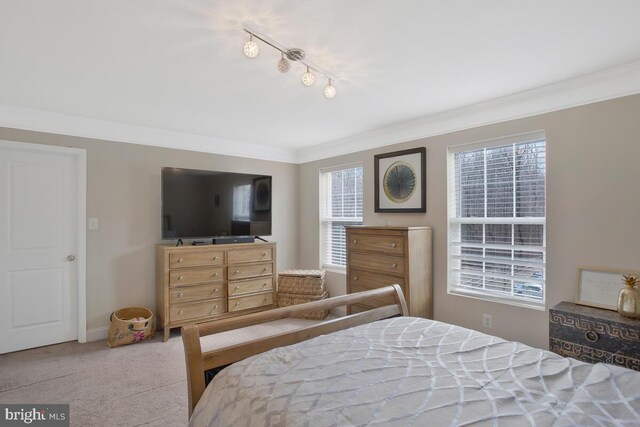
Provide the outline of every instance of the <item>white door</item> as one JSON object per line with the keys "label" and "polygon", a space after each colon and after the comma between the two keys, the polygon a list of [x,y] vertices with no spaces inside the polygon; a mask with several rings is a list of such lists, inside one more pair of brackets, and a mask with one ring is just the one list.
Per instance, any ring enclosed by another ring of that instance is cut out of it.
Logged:
{"label": "white door", "polygon": [[40,149],[34,149],[34,144],[0,143],[0,353],[8,352],[78,339],[78,288],[77,277],[79,171],[77,155],[44,146]]}

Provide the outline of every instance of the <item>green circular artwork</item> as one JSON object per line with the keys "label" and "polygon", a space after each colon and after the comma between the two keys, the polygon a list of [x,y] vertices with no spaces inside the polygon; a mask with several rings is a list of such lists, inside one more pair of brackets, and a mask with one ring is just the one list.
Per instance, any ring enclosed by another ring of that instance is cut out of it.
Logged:
{"label": "green circular artwork", "polygon": [[402,161],[397,161],[390,165],[385,172],[383,179],[383,188],[386,196],[392,201],[396,203],[402,203],[407,201],[414,194],[416,187],[416,173],[409,163]]}

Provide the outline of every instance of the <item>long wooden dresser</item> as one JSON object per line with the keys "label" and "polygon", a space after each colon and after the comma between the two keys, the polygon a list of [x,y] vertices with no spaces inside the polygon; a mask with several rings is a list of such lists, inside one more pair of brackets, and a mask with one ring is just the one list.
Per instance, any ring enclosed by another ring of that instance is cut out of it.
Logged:
{"label": "long wooden dresser", "polygon": [[[411,316],[429,318],[433,317],[432,288],[432,231],[430,227],[408,227],[346,226],[347,255],[347,294],[381,287],[391,284],[399,284],[403,290]],[[376,306],[393,303],[390,296],[390,300],[381,300],[370,305],[355,304],[348,307],[348,314],[364,311]]]}
{"label": "long wooden dresser", "polygon": [[275,304],[275,295],[276,247],[275,243],[246,243],[234,244],[199,246],[156,245],[157,273],[157,325],[164,330],[163,341],[167,340],[171,329],[190,323],[196,323],[235,316],[273,308]]}

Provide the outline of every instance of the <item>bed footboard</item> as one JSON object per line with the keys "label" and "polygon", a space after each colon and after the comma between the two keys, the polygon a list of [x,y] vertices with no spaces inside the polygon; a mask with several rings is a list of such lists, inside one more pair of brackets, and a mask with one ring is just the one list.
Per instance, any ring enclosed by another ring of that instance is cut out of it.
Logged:
{"label": "bed footboard", "polygon": [[[402,290],[399,285],[391,285],[383,288],[330,298],[323,300],[265,311],[244,316],[198,324],[190,324],[182,327],[182,336],[185,352],[190,417],[205,388],[205,371],[217,368],[233,363],[274,348],[290,345],[321,335],[391,317],[408,315],[408,311]],[[376,308],[363,312],[320,322],[301,329],[275,335],[209,351],[202,353],[200,337],[272,321],[318,310],[325,310],[356,303],[362,303],[390,295],[394,296],[394,304]]]}

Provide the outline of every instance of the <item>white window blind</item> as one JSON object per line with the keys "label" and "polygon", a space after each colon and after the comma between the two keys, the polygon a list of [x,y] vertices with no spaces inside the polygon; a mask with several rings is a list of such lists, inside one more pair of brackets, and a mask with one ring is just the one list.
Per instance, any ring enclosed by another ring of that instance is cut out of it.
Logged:
{"label": "white window blind", "polygon": [[346,168],[322,171],[320,177],[321,199],[320,203],[321,227],[321,264],[325,267],[341,267],[346,265],[346,250],[345,225],[358,225],[363,223],[363,170],[361,166],[351,166]]}
{"label": "white window blind", "polygon": [[546,153],[544,136],[537,133],[536,137],[522,135],[521,142],[510,142],[502,145],[493,141],[480,148],[476,143],[469,151],[458,147],[449,150],[449,182],[448,291],[482,298],[534,305],[543,305],[545,300],[546,226]]}

